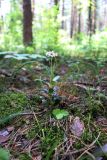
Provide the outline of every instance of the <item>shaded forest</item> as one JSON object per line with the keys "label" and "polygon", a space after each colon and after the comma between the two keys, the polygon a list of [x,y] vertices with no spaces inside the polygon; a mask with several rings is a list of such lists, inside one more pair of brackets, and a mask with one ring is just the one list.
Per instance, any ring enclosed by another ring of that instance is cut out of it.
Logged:
{"label": "shaded forest", "polygon": [[0,160],[107,160],[107,0],[18,0],[0,0]]}

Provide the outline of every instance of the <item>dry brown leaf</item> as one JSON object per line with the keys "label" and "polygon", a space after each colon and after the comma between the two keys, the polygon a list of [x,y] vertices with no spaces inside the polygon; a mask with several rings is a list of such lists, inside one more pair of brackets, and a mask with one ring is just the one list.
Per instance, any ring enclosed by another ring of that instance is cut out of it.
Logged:
{"label": "dry brown leaf", "polygon": [[1,144],[8,141],[9,140],[9,136],[4,136],[0,135],[0,144]]}
{"label": "dry brown leaf", "polygon": [[74,119],[72,124],[71,127],[71,131],[74,135],[79,137],[83,134],[84,130],[84,124],[82,121],[81,122],[79,117],[75,117],[75,119]]}

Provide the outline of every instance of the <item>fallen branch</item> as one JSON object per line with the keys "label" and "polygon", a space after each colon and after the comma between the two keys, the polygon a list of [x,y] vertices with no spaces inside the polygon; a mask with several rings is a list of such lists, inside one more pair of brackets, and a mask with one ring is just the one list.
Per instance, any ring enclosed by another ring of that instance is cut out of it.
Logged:
{"label": "fallen branch", "polygon": [[[76,160],[79,160],[85,153],[89,154],[89,152],[88,152],[93,145],[97,142],[99,138],[101,133],[99,132],[98,136],[97,137],[88,147]],[[91,153],[91,157],[92,159],[92,155]]]}
{"label": "fallen branch", "polygon": [[[17,118],[19,116],[25,116],[30,115],[34,115],[34,114],[34,112],[17,112],[19,113],[15,113],[8,116],[6,118],[0,119],[0,127],[2,127],[7,124],[12,120],[15,118]],[[37,115],[41,113],[42,112],[38,112],[36,113],[35,114]]]}

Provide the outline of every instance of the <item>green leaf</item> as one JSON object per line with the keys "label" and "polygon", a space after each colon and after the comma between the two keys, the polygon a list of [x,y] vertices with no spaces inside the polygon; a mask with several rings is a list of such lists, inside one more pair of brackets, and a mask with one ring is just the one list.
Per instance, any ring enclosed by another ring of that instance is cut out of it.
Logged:
{"label": "green leaf", "polygon": [[10,159],[10,155],[9,151],[2,148],[0,148],[0,160],[9,160]]}
{"label": "green leaf", "polygon": [[53,113],[53,114],[56,118],[57,119],[61,119],[69,115],[69,112],[63,109],[54,109],[52,113]]}
{"label": "green leaf", "polygon": [[60,79],[60,75],[59,77],[58,75],[54,77],[53,80],[55,82],[56,82]]}

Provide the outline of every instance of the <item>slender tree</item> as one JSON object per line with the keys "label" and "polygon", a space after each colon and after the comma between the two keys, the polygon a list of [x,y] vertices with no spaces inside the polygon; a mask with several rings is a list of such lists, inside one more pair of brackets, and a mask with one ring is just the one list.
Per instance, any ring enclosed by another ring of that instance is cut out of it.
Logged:
{"label": "slender tree", "polygon": [[54,4],[57,5],[58,5],[59,1],[60,0],[54,0]]}
{"label": "slender tree", "polygon": [[64,18],[65,6],[65,0],[62,0],[62,14],[63,20],[62,21],[61,28],[64,29]]}
{"label": "slender tree", "polygon": [[57,18],[59,10],[59,0],[54,0],[54,5],[57,6],[57,15],[55,16],[55,20],[57,20]]}
{"label": "slender tree", "polygon": [[97,0],[94,0],[94,13],[93,17],[94,15],[93,20],[93,33],[97,32],[96,31],[97,23]]}
{"label": "slender tree", "polygon": [[88,14],[88,31],[91,38],[92,35],[92,0],[89,0]]}
{"label": "slender tree", "polygon": [[75,19],[76,18],[75,15],[75,4],[74,0],[72,0],[71,7],[71,19],[70,32],[70,37],[72,38],[74,33]]}
{"label": "slender tree", "polygon": [[78,33],[82,32],[81,31],[81,10],[82,10],[80,6],[81,6],[81,3],[79,3],[78,16]]}
{"label": "slender tree", "polygon": [[31,0],[23,0],[23,42],[25,45],[29,45],[33,42],[32,29],[32,13]]}

